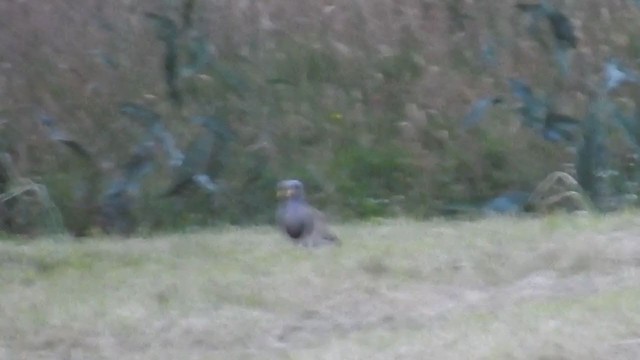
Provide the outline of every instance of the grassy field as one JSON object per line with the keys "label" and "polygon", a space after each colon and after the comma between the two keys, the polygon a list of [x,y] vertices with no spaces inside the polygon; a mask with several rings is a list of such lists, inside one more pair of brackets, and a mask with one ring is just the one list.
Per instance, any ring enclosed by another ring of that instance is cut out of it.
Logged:
{"label": "grassy field", "polygon": [[542,219],[497,218],[472,222],[391,220],[336,226],[344,242],[342,247],[312,251],[292,246],[271,228],[233,228],[128,240],[96,238],[81,243],[41,240],[27,243],[5,242],[0,245],[0,359],[636,359],[640,356],[640,218],[636,212],[609,216],[554,216]]}

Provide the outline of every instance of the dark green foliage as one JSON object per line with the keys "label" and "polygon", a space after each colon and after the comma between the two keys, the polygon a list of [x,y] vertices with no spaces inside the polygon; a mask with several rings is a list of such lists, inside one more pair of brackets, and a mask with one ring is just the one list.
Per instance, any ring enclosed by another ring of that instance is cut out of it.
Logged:
{"label": "dark green foliage", "polygon": [[61,130],[56,127],[54,119],[50,117],[46,116],[41,116],[40,121],[47,129],[51,140],[57,141],[61,143],[66,146],[83,159],[90,162],[93,161],[91,156],[87,150],[79,143],[72,138],[67,134]]}
{"label": "dark green foliage", "polygon": [[633,203],[637,203],[638,196],[640,193],[640,169],[638,160],[640,159],[640,125],[638,115],[638,105],[636,104],[632,115],[628,115],[618,106],[611,104],[612,108],[612,117],[626,140],[626,146],[617,150],[623,153],[617,157],[615,167],[615,171],[611,172],[611,179],[610,186],[618,196],[615,202],[622,206],[626,206]]}
{"label": "dark green foliage", "polygon": [[335,77],[335,72],[339,66],[339,62],[335,60],[331,54],[325,51],[310,51],[307,55],[305,73],[306,71],[306,80],[310,82],[331,82]]}
{"label": "dark green foliage", "polygon": [[554,8],[545,0],[540,3],[530,4],[521,3],[516,5],[517,8],[530,16],[530,23],[529,32],[545,49],[549,48],[546,42],[541,36],[539,24],[545,17],[548,21],[549,26],[554,39],[554,45],[553,54],[558,64],[561,74],[564,76],[568,75],[570,64],[570,49],[575,49],[577,45],[578,39],[575,33],[575,30],[570,20],[565,14]]}
{"label": "dark green foliage", "polygon": [[220,140],[227,144],[233,139],[233,135],[228,125],[225,120],[220,117],[209,115],[191,116],[191,121],[195,124],[202,126],[214,136]]}
{"label": "dark green foliage", "polygon": [[546,100],[547,99],[540,99],[536,97],[531,88],[522,80],[510,78],[508,82],[512,93],[522,104],[519,109],[524,124],[528,127],[538,129],[542,127],[546,116],[548,106]]}
{"label": "dark green foliage", "polygon": [[161,15],[153,13],[145,13],[144,15],[148,18],[153,21],[155,32],[159,40],[167,42],[175,42],[178,36],[179,31],[177,26],[173,20],[166,16]]}
{"label": "dark green foliage", "polygon": [[542,131],[545,139],[552,142],[572,142],[575,138],[575,132],[578,128],[580,124],[580,121],[571,117],[570,116],[553,112],[548,112],[545,118],[544,127]]}
{"label": "dark green foliage", "polygon": [[591,105],[589,111],[583,125],[583,131],[582,142],[578,149],[576,163],[577,180],[582,188],[596,205],[602,200],[604,181],[602,175],[603,172],[608,169],[607,158],[607,151],[605,139],[605,132],[600,120],[600,116],[606,109],[605,99],[600,99]]}
{"label": "dark green foliage", "polygon": [[214,141],[213,136],[209,133],[205,132],[191,142],[186,151],[184,160],[176,169],[171,183],[166,191],[163,195],[168,196],[178,195],[193,185],[199,184],[195,177],[202,174],[205,170],[211,155]]}
{"label": "dark green foliage", "polygon": [[223,84],[225,88],[239,96],[244,97],[250,89],[250,86],[247,79],[237,72],[229,65],[219,59],[213,59],[211,64],[212,68],[212,74],[215,78],[217,80]]}
{"label": "dark green foliage", "polygon": [[554,8],[545,0],[540,3],[520,3],[516,4],[516,8],[528,15],[531,20],[529,30],[532,35],[540,33],[540,22],[545,18],[547,19],[554,37],[559,48],[575,48],[578,43],[578,38],[576,37],[575,30],[568,17],[557,9]]}
{"label": "dark green foliage", "polygon": [[193,14],[196,3],[196,1],[194,0],[184,0],[182,10],[182,31],[187,31],[192,27],[193,23]]}
{"label": "dark green foliage", "polygon": [[145,130],[162,144],[169,157],[169,161],[172,166],[176,166],[183,162],[184,156],[181,151],[177,148],[175,141],[171,133],[165,127],[159,114],[145,107],[134,103],[126,102],[120,105],[120,113],[125,115],[131,119],[139,121]]}
{"label": "dark green foliage", "polygon": [[81,171],[70,185],[73,192],[73,204],[71,208],[74,215],[73,224],[67,224],[67,228],[76,236],[85,236],[92,225],[98,206],[98,193],[101,185],[102,175],[101,171],[96,161],[82,145],[73,139],[62,130],[57,128],[53,118],[45,116],[41,116],[40,121],[47,129],[52,140],[57,141],[65,145],[73,151],[79,158],[83,160],[79,167]]}
{"label": "dark green foliage", "polygon": [[164,43],[165,47],[164,67],[165,79],[167,86],[169,96],[177,106],[182,104],[182,96],[178,87],[178,39],[179,33],[178,28],[174,21],[167,17],[152,13],[146,13],[145,16],[152,20],[155,26],[156,34],[157,38]]}
{"label": "dark green foliage", "polygon": [[225,168],[232,160],[231,146],[236,138],[226,121],[217,116],[196,116],[191,118],[191,121],[204,127],[214,139],[211,152],[206,168],[204,172],[211,176],[218,177]]}
{"label": "dark green foliage", "polygon": [[129,117],[135,120],[141,121],[144,127],[150,128],[156,125],[161,119],[159,114],[141,105],[129,102],[125,102],[120,105],[120,113]]}
{"label": "dark green foliage", "polygon": [[544,49],[549,49],[549,45],[546,41],[542,35],[541,25],[544,20],[546,16],[546,12],[543,4],[537,3],[516,3],[516,8],[521,11],[527,16],[528,28],[529,35],[533,37]]}
{"label": "dark green foliage", "polygon": [[571,53],[569,48],[563,47],[557,47],[554,51],[554,57],[558,65],[559,69],[561,75],[565,77],[569,74],[570,70],[571,62]]}
{"label": "dark green foliage", "polygon": [[628,57],[633,59],[640,58],[640,39],[634,36],[629,39],[630,42],[626,49]]}
{"label": "dark green foliage", "polygon": [[142,178],[152,170],[153,164],[153,147],[154,143],[150,141],[145,141],[136,148],[121,170],[121,174],[117,179],[113,180],[102,197],[100,205],[100,226],[106,233],[128,235],[134,231],[137,225],[133,207],[140,189]]}
{"label": "dark green foliage", "polygon": [[522,80],[510,78],[508,82],[512,93],[522,104],[518,109],[524,125],[538,132],[545,140],[556,143],[559,142],[573,142],[577,128],[579,127],[580,121],[567,115],[553,111],[552,104],[545,98],[540,98],[535,95],[532,89]]}
{"label": "dark green foliage", "polygon": [[98,50],[90,52],[97,58],[97,60],[100,62],[105,65],[114,70],[120,69],[120,65],[118,61],[115,57],[108,53],[104,51]]}
{"label": "dark green foliage", "polygon": [[270,78],[265,81],[267,84],[272,85],[280,85],[295,86],[295,84],[291,81],[287,79],[283,78],[279,78],[275,77],[277,78]]}
{"label": "dark green foliage", "polygon": [[[224,207],[219,209],[219,213],[214,214],[233,224],[247,224],[270,223],[274,221],[273,215],[275,210],[276,196],[274,186],[281,178],[289,174],[288,172],[276,173],[273,166],[265,155],[256,151],[239,160],[241,163],[235,165],[240,167],[238,177],[240,181],[236,184],[229,184],[233,188],[221,202]],[[312,189],[316,195],[319,187],[314,182]],[[301,172],[292,171],[291,174],[305,174]]]}
{"label": "dark green foliage", "polygon": [[[12,149],[23,169],[45,184],[64,217],[66,227],[76,234],[88,234],[98,225],[107,233],[125,234],[223,223],[248,224],[272,222],[276,200],[273,187],[281,178],[299,178],[306,184],[311,201],[331,214],[364,217],[404,214],[428,216],[440,210],[481,213],[483,207],[498,213],[522,210],[521,201],[548,173],[565,169],[566,163],[576,164],[579,182],[594,200],[638,194],[638,124],[622,111],[614,115],[634,151],[608,134],[610,114],[593,106],[588,117],[581,116],[593,69],[599,69],[599,52],[587,52],[571,81],[556,78],[546,58],[531,53],[563,44],[559,59],[567,69],[576,39],[561,22],[544,4],[517,5],[525,13],[513,14],[512,4],[471,2],[424,2],[414,9],[411,2],[339,5],[318,16],[299,15],[309,4],[302,2],[281,14],[269,5],[241,7],[233,2],[198,2],[194,0],[171,0],[140,17],[140,6],[111,4],[118,14],[101,13],[110,26],[103,39],[77,37],[78,53],[55,53],[61,44],[48,37],[46,42],[26,41],[25,60],[30,66],[15,80],[7,70],[7,97],[19,92],[1,111],[2,150]],[[53,113],[65,113],[66,127],[74,137],[44,123],[43,128],[55,142],[32,141],[33,122],[24,121],[16,100],[41,104]],[[547,48],[532,47],[510,34],[525,17],[532,18],[532,32]],[[461,132],[459,119],[472,126],[502,97],[505,105],[488,116],[485,125]],[[619,38],[610,50],[632,54],[638,46],[635,37]],[[9,200],[0,207],[0,222],[4,211],[28,214]],[[624,96],[635,87],[618,87],[619,91],[606,91],[607,96]],[[490,69],[477,66],[475,57],[481,49]],[[584,36],[594,33],[591,22],[581,18]],[[139,35],[152,28],[157,42]],[[490,94],[468,112],[470,101]],[[20,65],[7,50],[7,64]],[[518,101],[516,113],[511,112],[512,99]],[[524,193],[504,191],[523,188]],[[498,59],[505,67],[494,67]]]}
{"label": "dark green foliage", "polygon": [[508,165],[508,154],[502,151],[503,145],[497,142],[489,140],[483,150],[483,157],[488,164],[488,168],[494,169],[494,171],[499,172],[503,171]]}
{"label": "dark green foliage", "polygon": [[180,70],[182,76],[186,77],[206,71],[207,66],[209,66],[213,60],[208,48],[207,40],[202,34],[194,33],[189,36],[186,47],[186,63]]}
{"label": "dark green foliage", "polygon": [[460,0],[451,0],[453,1],[448,1],[446,7],[448,15],[449,21],[449,30],[451,34],[453,34],[466,31],[466,21],[473,18],[467,14],[462,10],[464,3]]}
{"label": "dark green foliage", "polygon": [[221,166],[216,170],[221,171],[223,166],[229,155],[227,151],[232,134],[226,123],[220,118],[212,116],[193,116],[190,121],[203,127],[207,130],[194,139],[190,144],[185,153],[184,161],[176,168],[172,182],[164,196],[172,196],[180,194],[192,185],[196,185],[210,193],[216,192],[217,186],[210,177],[211,176],[208,172],[211,161],[216,159],[221,161]]}
{"label": "dark green foliage", "polygon": [[568,47],[572,48],[576,48],[578,40],[575,34],[575,31],[568,17],[562,13],[556,10],[549,10],[546,15],[550,23],[553,34],[555,38],[558,43],[559,47],[564,48]]}
{"label": "dark green foliage", "polygon": [[133,196],[123,191],[117,192],[110,192],[104,196],[101,204],[99,226],[107,234],[128,235],[132,234],[136,229],[137,225],[137,220],[134,212],[133,205],[134,200]]}
{"label": "dark green foliage", "polygon": [[620,108],[616,107],[613,115],[616,122],[620,127],[624,133],[625,137],[630,145],[639,156],[640,154],[640,120],[638,117],[637,106],[635,113],[631,116],[626,116]]}
{"label": "dark green foliage", "polygon": [[493,96],[484,98],[478,100],[473,103],[469,112],[465,116],[462,122],[463,127],[466,128],[473,126],[483,119],[486,113],[492,105],[499,104],[503,102],[503,98],[496,96]]}
{"label": "dark green foliage", "polygon": [[10,234],[30,235],[57,234],[64,232],[64,226],[58,210],[52,202],[46,187],[21,176],[10,153],[2,152],[0,156],[0,186],[2,191],[0,195],[0,230]]}
{"label": "dark green foliage", "polygon": [[337,200],[353,214],[358,217],[367,217],[388,215],[390,210],[390,201],[393,197],[405,195],[410,191],[409,179],[413,170],[409,164],[405,163],[406,155],[401,149],[389,145],[377,146],[370,148],[354,145],[340,149],[332,166],[332,172],[336,187],[337,194],[341,194]]}
{"label": "dark green foliage", "polygon": [[480,50],[480,59],[483,65],[484,66],[489,69],[494,69],[498,67],[500,63],[499,58],[499,46],[493,38],[490,38],[482,42]]}
{"label": "dark green foliage", "polygon": [[418,56],[413,52],[409,50],[405,50],[397,54],[387,56],[378,61],[377,69],[383,75],[385,79],[391,82],[400,82],[418,78],[422,72],[422,66],[418,61]]}
{"label": "dark green foliage", "polygon": [[273,71],[273,77],[292,84],[298,85],[306,83],[341,83],[343,79],[341,79],[340,63],[334,54],[324,49],[319,49],[304,43],[293,41],[282,41],[281,48],[283,52],[281,59],[275,65]]}

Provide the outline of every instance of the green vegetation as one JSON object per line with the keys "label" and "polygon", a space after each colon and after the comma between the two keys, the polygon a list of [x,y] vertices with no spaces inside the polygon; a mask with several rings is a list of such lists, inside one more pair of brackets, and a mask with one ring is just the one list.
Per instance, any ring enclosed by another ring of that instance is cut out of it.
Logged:
{"label": "green vegetation", "polygon": [[[563,171],[580,182],[570,200],[587,194],[597,209],[619,209],[637,203],[637,120],[627,110],[637,91],[633,84],[618,87],[605,98],[597,97],[604,60],[612,56],[632,65],[637,48],[633,24],[640,14],[632,2],[550,2],[571,19],[578,35],[562,33],[569,45],[556,58],[552,50],[554,33],[544,25],[534,30],[525,20],[529,14],[507,2],[418,1],[401,3],[385,0],[362,3],[341,0],[330,5],[316,2],[181,1],[177,0],[106,3],[93,0],[71,5],[61,0],[51,0],[46,7],[26,2],[0,4],[12,31],[0,34],[0,49],[5,49],[0,69],[0,151],[10,153],[20,175],[46,187],[52,203],[28,216],[35,230],[8,232],[37,234],[60,230],[51,213],[61,214],[66,229],[77,235],[88,235],[100,228],[120,233],[156,231],[217,224],[260,224],[273,220],[275,181],[294,177],[303,180],[314,203],[345,219],[406,215],[423,217],[444,214],[478,206],[507,191],[530,192],[552,172]],[[509,79],[524,79],[548,108],[581,121],[571,146],[546,141],[527,126],[541,126],[548,139],[569,138],[568,121],[557,126],[541,118],[523,125],[513,96],[488,111],[482,124],[463,132],[461,125],[466,112],[477,98],[509,94]],[[172,148],[166,134],[171,134],[177,150],[195,149],[205,156],[178,170],[170,165],[177,152],[152,148],[138,168],[127,168],[140,145],[148,141],[151,131],[160,147]],[[41,114],[49,116],[90,154],[93,166],[86,164],[36,121]],[[212,130],[212,138],[196,141],[204,132],[192,119],[206,117],[229,129],[226,137]],[[146,109],[157,115],[155,122],[137,121],[131,109]],[[106,202],[114,212],[127,219],[113,219],[105,215]],[[556,188],[545,201],[569,189]],[[3,185],[2,192],[10,195],[18,190]],[[196,183],[182,189],[183,179]],[[602,107],[587,106],[602,100]]]}

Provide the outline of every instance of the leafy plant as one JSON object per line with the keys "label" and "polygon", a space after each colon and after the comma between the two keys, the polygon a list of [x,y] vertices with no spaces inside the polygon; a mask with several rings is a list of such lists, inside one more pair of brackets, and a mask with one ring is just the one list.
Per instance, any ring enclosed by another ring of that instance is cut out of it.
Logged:
{"label": "leafy plant", "polygon": [[332,172],[336,180],[336,193],[345,195],[337,199],[357,217],[367,217],[388,215],[392,205],[393,198],[407,194],[410,189],[409,179],[413,168],[403,160],[407,157],[402,150],[393,146],[385,145],[370,148],[354,145],[341,150],[332,166]]}

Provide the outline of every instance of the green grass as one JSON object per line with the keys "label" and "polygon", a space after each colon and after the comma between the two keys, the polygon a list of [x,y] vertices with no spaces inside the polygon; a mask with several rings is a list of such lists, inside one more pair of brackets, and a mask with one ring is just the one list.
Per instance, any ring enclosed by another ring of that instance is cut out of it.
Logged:
{"label": "green grass", "polygon": [[404,219],[337,225],[344,246],[311,251],[293,246],[270,227],[234,228],[127,240],[100,238],[78,243],[42,239],[25,243],[7,242],[0,244],[0,358],[19,359],[404,359],[628,359],[640,357],[640,221],[636,212],[607,216],[573,216],[557,215],[541,219],[494,218],[475,222],[435,220],[425,223]]}

